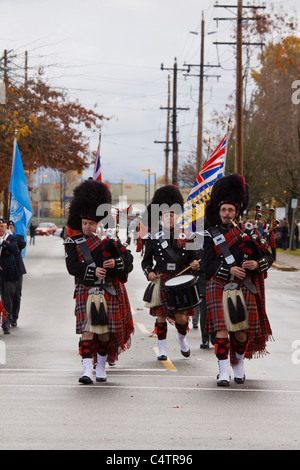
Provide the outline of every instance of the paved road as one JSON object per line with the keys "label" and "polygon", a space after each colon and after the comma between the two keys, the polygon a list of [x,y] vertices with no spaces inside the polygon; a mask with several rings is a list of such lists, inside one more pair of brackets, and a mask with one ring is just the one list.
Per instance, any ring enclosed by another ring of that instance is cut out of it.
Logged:
{"label": "paved road", "polygon": [[165,365],[156,359],[156,340],[152,336],[153,322],[141,299],[146,283],[140,268],[141,255],[135,252],[135,267],[127,286],[134,314],[135,330],[131,349],[121,355],[117,367],[108,369],[108,382],[87,387],[78,384],[81,368],[77,347],[78,339],[75,334],[73,280],[66,272],[61,238],[53,237],[37,237],[35,246],[28,246],[25,260],[28,273],[24,278],[22,306],[18,327],[11,330],[11,335],[0,334],[0,369],[1,414],[0,425],[0,449],[91,449],[106,450],[110,456],[113,450],[184,451],[207,449],[274,449],[287,450],[300,448],[300,332],[299,325],[300,271],[284,272],[271,268],[267,282],[267,305],[275,341],[269,344],[269,355],[262,359],[247,361],[247,380],[244,386],[232,385],[224,390],[216,387],[217,364],[212,350],[199,350],[200,336],[199,330],[190,329],[189,338],[192,353],[189,359],[182,357],[175,340],[175,329],[169,326],[168,349],[170,361]]}

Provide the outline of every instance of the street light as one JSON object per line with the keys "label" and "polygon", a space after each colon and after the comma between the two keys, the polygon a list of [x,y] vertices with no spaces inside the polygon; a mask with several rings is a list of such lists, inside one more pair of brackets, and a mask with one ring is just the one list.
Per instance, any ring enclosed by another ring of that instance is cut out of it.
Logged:
{"label": "street light", "polygon": [[150,174],[150,169],[143,169],[140,171],[147,172],[148,176],[148,187],[147,189],[147,184],[145,181],[145,205],[147,208],[148,202],[148,194],[149,196],[149,203],[150,201]]}
{"label": "street light", "polygon": [[123,196],[123,187],[124,181],[127,179],[125,178],[120,178],[119,181],[121,181],[121,196]]}
{"label": "street light", "polygon": [[[40,180],[38,180],[38,225],[40,221]],[[41,174],[43,175],[39,175],[39,178],[46,178],[49,176],[45,174]],[[44,216],[44,209],[43,211],[42,209],[42,213]],[[45,208],[44,207],[42,203],[43,209]],[[44,191],[42,192],[44,193]],[[42,195],[44,196],[44,194]]]}
{"label": "street light", "polygon": [[[156,172],[148,172],[149,177],[150,175],[154,175],[154,193],[156,190]],[[149,198],[150,196],[150,186],[149,188]]]}

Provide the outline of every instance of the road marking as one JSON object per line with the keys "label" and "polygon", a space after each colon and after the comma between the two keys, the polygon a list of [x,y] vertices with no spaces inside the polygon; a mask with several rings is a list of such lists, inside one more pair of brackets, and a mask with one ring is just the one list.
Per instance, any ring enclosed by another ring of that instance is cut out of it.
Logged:
{"label": "road marking", "polygon": [[158,390],[181,391],[179,390],[188,391],[195,391],[206,392],[217,391],[221,393],[235,392],[242,393],[264,393],[287,394],[300,394],[300,390],[287,390],[281,389],[277,390],[265,389],[252,389],[224,387],[197,387],[163,386],[162,385],[156,386],[120,385],[109,385],[107,382],[100,385],[95,382],[94,385],[70,384],[6,384],[0,384],[0,388],[37,388],[50,388],[59,389],[66,388],[70,389],[79,388],[89,390],[97,390],[105,388],[112,389],[121,389],[152,390]]}
{"label": "road marking", "polygon": [[[164,360],[160,361],[164,366],[167,370],[173,371],[177,371],[177,369],[168,357],[167,360]],[[157,356],[158,356],[159,352],[158,348],[156,347],[153,348]]]}
{"label": "road marking", "polygon": [[142,333],[149,334],[150,334],[150,333],[144,325],[143,323],[136,323],[136,324]]}

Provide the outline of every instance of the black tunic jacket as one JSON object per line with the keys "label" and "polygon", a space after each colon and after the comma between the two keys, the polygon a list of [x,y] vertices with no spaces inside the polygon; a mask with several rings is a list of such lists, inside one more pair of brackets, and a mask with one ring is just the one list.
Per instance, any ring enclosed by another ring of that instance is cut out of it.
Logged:
{"label": "black tunic jacket", "polygon": [[175,252],[175,257],[165,249],[162,247],[164,246],[158,238],[152,237],[146,240],[145,245],[145,252],[142,264],[142,268],[147,278],[150,272],[161,273],[166,273],[174,276],[180,272],[192,262],[198,258],[198,251],[195,249],[191,249],[193,246],[193,240],[185,240],[175,239],[171,231],[170,239],[166,240],[170,248]]}
{"label": "black tunic jacket", "polygon": [[98,280],[95,274],[96,267],[102,267],[104,259],[114,258],[115,262],[115,269],[107,269],[107,278],[117,277],[122,282],[126,282],[128,274],[133,268],[133,258],[129,250],[125,250],[119,241],[117,244],[119,248],[113,244],[109,243],[108,248],[110,251],[110,255],[108,258],[103,248],[107,248],[105,244],[105,240],[99,245],[89,252],[96,266],[89,266],[85,260],[80,261],[78,255],[76,240],[83,237],[82,235],[79,236],[69,237],[64,241],[66,265],[68,272],[75,277],[75,283],[78,284],[78,283],[90,286],[94,285]]}

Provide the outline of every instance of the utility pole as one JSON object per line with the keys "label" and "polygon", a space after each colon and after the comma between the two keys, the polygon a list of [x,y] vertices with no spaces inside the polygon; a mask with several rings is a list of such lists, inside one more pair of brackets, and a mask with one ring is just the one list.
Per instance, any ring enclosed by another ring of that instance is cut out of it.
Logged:
{"label": "utility pole", "polygon": [[178,154],[177,131],[177,63],[176,58],[174,63],[173,86],[173,110],[172,125],[173,159],[172,184],[177,185],[178,179]]}
{"label": "utility pole", "polygon": [[172,184],[178,185],[178,152],[177,129],[177,110],[189,110],[189,108],[183,108],[177,107],[177,73],[179,70],[186,71],[186,69],[178,69],[177,65],[177,61],[175,57],[174,65],[172,69],[164,68],[163,64],[161,64],[161,70],[173,70],[173,104],[172,108],[169,105],[168,108],[160,108],[163,109],[172,109],[172,147],[173,156],[172,169],[173,167],[172,176]]}
{"label": "utility pole", "polygon": [[[200,64],[183,64],[188,66],[188,73],[184,76],[195,76],[189,73],[191,67],[200,67],[200,71],[199,80],[199,88],[198,111],[198,116],[197,139],[197,145],[196,168],[196,174],[198,175],[202,168],[203,140],[203,107],[204,85],[204,77],[208,77],[212,75],[204,75],[204,67],[220,67],[220,65],[204,65],[204,48],[205,28],[205,24],[204,17],[202,11],[201,32],[200,55]],[[214,76],[218,78],[221,76],[214,75]],[[199,34],[195,33],[191,32],[194,34]]]}
{"label": "utility pole", "polygon": [[169,145],[171,142],[169,141],[170,121],[170,109],[171,111],[170,104],[170,98],[171,94],[170,89],[170,75],[168,75],[168,91],[167,108],[163,108],[161,106],[160,109],[167,109],[167,122],[166,137],[166,141],[154,141],[154,143],[161,143],[166,144],[165,151],[165,185],[169,184],[168,183],[169,162],[169,149],[170,151]]}
{"label": "utility pole", "polygon": [[7,50],[4,50],[4,79],[5,87],[7,90],[8,84],[8,67]]}
{"label": "utility pole", "polygon": [[238,0],[237,21],[237,46],[236,69],[236,126],[237,130],[236,135],[235,167],[235,171],[239,174],[243,174],[243,75],[242,52],[242,22],[243,2],[242,0]]}
{"label": "utility pole", "polygon": [[28,77],[28,51],[25,51],[25,77],[24,82],[25,88],[27,87]]}
{"label": "utility pole", "polygon": [[204,42],[205,26],[204,17],[202,11],[201,32],[201,37],[200,60],[200,76],[199,91],[198,114],[198,120],[197,143],[197,155],[196,174],[198,175],[202,167],[202,151],[203,129],[203,95],[204,63]]}
{"label": "utility pole", "polygon": [[[235,156],[235,172],[243,175],[243,73],[242,50],[242,45],[259,45],[263,47],[264,43],[243,43],[242,26],[243,21],[266,19],[261,17],[247,18],[243,18],[243,8],[252,9],[265,9],[265,6],[261,6],[251,5],[243,6],[243,0],[238,0],[238,4],[236,6],[232,5],[223,5],[215,4],[215,7],[222,8],[237,8],[237,32],[236,43],[228,42],[214,42],[214,44],[227,44],[236,45],[236,115]],[[226,20],[231,20],[231,18],[213,18],[217,21]]]}
{"label": "utility pole", "polygon": [[167,104],[168,108],[167,113],[167,121],[166,140],[165,159],[165,183],[167,186],[168,182],[169,164],[169,141],[170,121],[170,100],[171,96],[170,85],[170,75],[168,75],[168,100]]}

